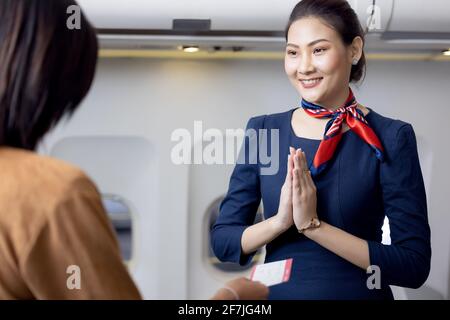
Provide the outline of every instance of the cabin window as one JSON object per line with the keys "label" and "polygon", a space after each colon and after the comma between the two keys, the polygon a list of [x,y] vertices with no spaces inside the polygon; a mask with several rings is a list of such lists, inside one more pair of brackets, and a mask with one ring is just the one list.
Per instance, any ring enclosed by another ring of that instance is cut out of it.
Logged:
{"label": "cabin window", "polygon": [[129,262],[132,258],[133,227],[131,210],[126,203],[126,201],[122,198],[120,196],[108,194],[102,196],[103,204],[114,229],[116,233],[118,239],[122,257],[124,261]]}

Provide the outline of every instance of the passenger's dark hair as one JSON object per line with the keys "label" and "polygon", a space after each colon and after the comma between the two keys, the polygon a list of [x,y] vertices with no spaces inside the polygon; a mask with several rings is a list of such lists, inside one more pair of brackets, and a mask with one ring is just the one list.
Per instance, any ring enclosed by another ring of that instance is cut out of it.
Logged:
{"label": "passenger's dark hair", "polygon": [[0,0],[0,145],[34,150],[41,138],[64,116],[72,114],[89,90],[95,73],[98,51],[98,44],[95,31],[81,12],[80,19],[80,29],[68,29],[67,22],[71,15],[67,13],[70,6],[78,4],[73,0]]}
{"label": "passenger's dark hair", "polygon": [[[290,27],[295,22],[303,18],[310,17],[316,17],[320,19],[335,30],[340,35],[343,42],[347,46],[351,44],[355,37],[359,36],[365,42],[364,31],[355,12],[354,11],[346,0],[301,0],[294,8],[290,16],[285,32],[286,41],[287,40]],[[366,59],[363,51],[362,56],[356,66],[352,66],[349,82],[357,82],[362,79],[365,74],[366,68]]]}

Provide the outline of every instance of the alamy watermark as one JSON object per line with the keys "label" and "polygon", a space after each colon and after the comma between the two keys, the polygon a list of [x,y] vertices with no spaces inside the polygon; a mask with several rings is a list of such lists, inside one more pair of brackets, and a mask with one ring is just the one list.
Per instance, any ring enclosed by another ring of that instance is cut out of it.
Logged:
{"label": "alamy watermark", "polygon": [[81,28],[81,10],[80,6],[76,5],[72,5],[67,8],[66,13],[70,15],[67,19],[66,21],[66,25],[69,30],[80,30]]}
{"label": "alamy watermark", "polygon": [[258,130],[250,128],[244,131],[243,129],[226,129],[224,134],[220,129],[212,128],[203,131],[203,121],[194,121],[194,127],[193,136],[189,130],[182,128],[174,130],[171,136],[171,141],[176,143],[171,152],[171,162],[177,165],[186,164],[204,164],[208,165],[237,164],[249,164],[254,165],[259,164],[261,175],[277,175],[279,168],[279,160],[280,138],[278,129],[260,129]]}
{"label": "alamy watermark", "polygon": [[[370,5],[366,10],[366,14],[368,15],[367,19],[366,24],[368,31],[372,31],[381,30],[381,8],[377,5]],[[69,30],[77,30],[81,29],[81,10],[80,6],[76,5],[72,5],[67,8],[67,14],[71,15],[67,19],[66,25]],[[355,2],[355,10],[357,7],[357,2]]]}
{"label": "alamy watermark", "polygon": [[81,270],[79,266],[75,265],[71,265],[67,267],[66,272],[69,275],[66,281],[66,285],[69,290],[81,290]]}
{"label": "alamy watermark", "polygon": [[381,8],[376,5],[372,5],[368,7],[366,12],[369,16],[367,19],[367,24],[368,31],[374,31],[381,30]]}
{"label": "alamy watermark", "polygon": [[367,274],[371,274],[368,278],[366,282],[367,288],[370,290],[377,289],[381,289],[381,270],[379,266],[375,265],[372,265],[367,268],[366,272]]}

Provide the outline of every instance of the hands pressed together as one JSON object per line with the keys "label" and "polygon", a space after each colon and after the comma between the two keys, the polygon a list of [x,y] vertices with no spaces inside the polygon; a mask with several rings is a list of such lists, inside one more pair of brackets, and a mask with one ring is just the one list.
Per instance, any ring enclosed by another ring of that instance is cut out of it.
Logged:
{"label": "hands pressed together", "polygon": [[[276,233],[284,232],[294,225],[300,233],[305,229],[310,227],[312,222],[317,218],[317,203],[316,188],[307,165],[305,154],[301,149],[296,150],[291,147],[287,163],[287,172],[285,180],[281,190],[278,213],[271,218],[276,228]],[[224,287],[220,289],[212,299],[267,299],[269,291],[267,287],[260,283],[251,281],[244,278],[239,278],[228,282]],[[252,252],[272,239],[266,239],[261,243],[262,234],[268,234],[267,229],[258,228],[258,224],[246,229],[246,231],[251,231],[243,234],[244,244],[243,251],[248,253]]]}
{"label": "hands pressed together", "polygon": [[288,157],[287,170],[286,178],[281,190],[279,208],[275,218],[281,230],[285,231],[295,224],[297,229],[301,230],[307,227],[312,219],[317,217],[317,203],[316,188],[307,165],[305,154],[301,149],[296,150],[290,146],[290,153]]}
{"label": "hands pressed together", "polygon": [[[275,223],[277,233],[286,231],[295,224],[296,228],[301,232],[310,226],[312,220],[317,217],[317,203],[316,188],[307,165],[305,154],[301,149],[296,150],[291,147],[287,163],[287,172],[285,180],[281,190],[278,212],[275,216],[271,218]],[[212,299],[266,299],[268,296],[268,288],[260,283],[251,281],[244,278],[238,278],[227,283],[224,287],[220,289]],[[250,252],[255,249],[252,247],[246,251]],[[258,247],[262,244],[258,243],[254,247]]]}

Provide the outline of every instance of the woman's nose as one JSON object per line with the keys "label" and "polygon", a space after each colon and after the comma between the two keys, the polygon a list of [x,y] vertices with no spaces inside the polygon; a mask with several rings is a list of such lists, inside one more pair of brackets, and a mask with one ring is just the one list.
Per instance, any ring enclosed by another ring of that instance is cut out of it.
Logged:
{"label": "woman's nose", "polygon": [[300,74],[308,74],[314,71],[314,67],[310,58],[305,56],[299,60],[297,71]]}

